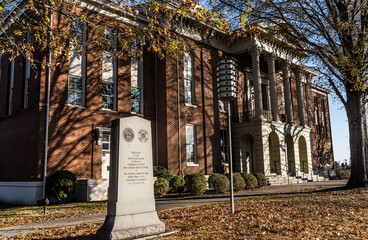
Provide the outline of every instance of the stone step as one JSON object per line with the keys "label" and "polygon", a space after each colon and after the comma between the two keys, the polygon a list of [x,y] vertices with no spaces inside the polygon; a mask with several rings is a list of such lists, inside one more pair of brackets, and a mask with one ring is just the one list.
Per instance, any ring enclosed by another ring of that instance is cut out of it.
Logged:
{"label": "stone step", "polygon": [[323,177],[318,175],[303,173],[297,173],[299,174],[295,176],[289,175],[283,176],[285,175],[279,175],[271,174],[266,176],[268,180],[269,185],[282,185],[299,184],[317,181],[325,181],[327,180]]}

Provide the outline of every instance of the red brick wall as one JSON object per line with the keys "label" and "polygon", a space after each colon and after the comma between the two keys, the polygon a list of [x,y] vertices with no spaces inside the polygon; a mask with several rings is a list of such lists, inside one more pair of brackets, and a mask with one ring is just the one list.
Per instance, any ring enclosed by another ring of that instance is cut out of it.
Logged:
{"label": "red brick wall", "polygon": [[[31,77],[29,83],[29,108],[23,109],[24,93],[25,67],[25,60],[21,55],[15,59],[15,68],[12,113],[8,115],[9,88],[10,78],[10,64],[8,55],[4,55],[1,64],[0,93],[0,165],[1,172],[0,177],[0,181],[27,180],[39,180],[41,177],[41,162],[42,154],[39,150],[43,141],[39,139],[39,128],[40,120],[43,116],[39,109],[39,93],[40,79],[44,77],[44,73],[41,69],[39,64],[37,70],[31,70]],[[42,52],[37,58],[38,61],[42,61]]]}
{"label": "red brick wall", "polygon": [[[179,81],[180,103],[180,115],[181,169],[186,174],[197,172],[208,174],[212,173],[214,164],[213,157],[213,152],[219,153],[219,138],[215,138],[215,128],[217,128],[217,134],[219,134],[219,125],[216,126],[214,109],[218,106],[214,97],[213,67],[215,62],[212,58],[214,57],[213,50],[204,48],[202,53],[200,48],[193,50],[195,95],[195,106],[189,106],[185,104],[184,92],[183,59],[179,58]],[[178,86],[176,68],[177,64],[175,59],[166,59],[164,62],[165,71],[164,78],[159,77],[159,104],[163,104],[164,108],[159,110],[159,123],[160,133],[159,138],[161,142],[159,143],[160,155],[159,153],[160,162],[163,166],[167,166],[170,172],[175,175],[179,173],[179,148],[178,103],[177,94]],[[185,144],[186,140],[185,131],[186,124],[192,124],[196,125],[197,142],[197,154],[198,166],[187,166],[186,159],[186,151]]]}
{"label": "red brick wall", "polygon": [[[309,112],[311,120],[311,139],[312,143],[313,165],[318,168],[319,163],[318,154],[318,150],[322,150],[322,164],[325,165],[326,163],[331,165],[331,168],[333,168],[334,162],[333,150],[332,139],[331,129],[330,116],[328,102],[328,95],[320,94],[314,91],[310,91],[309,103],[310,107],[309,108]],[[320,138],[318,138],[316,126],[315,122],[314,103],[314,97],[317,97],[318,103],[320,128],[321,128]],[[324,134],[324,130],[322,127],[322,99],[324,99],[325,109],[327,136],[326,138]],[[330,154],[329,162],[325,158],[327,150]]]}

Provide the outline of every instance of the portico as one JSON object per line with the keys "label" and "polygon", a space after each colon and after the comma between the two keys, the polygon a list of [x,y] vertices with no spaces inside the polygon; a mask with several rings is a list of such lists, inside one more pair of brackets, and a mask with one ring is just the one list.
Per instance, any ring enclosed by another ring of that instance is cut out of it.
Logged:
{"label": "portico", "polygon": [[[307,76],[313,74],[301,65],[299,58],[276,50],[265,44],[256,42],[248,48],[248,52],[251,57],[251,67],[246,69],[244,80],[246,88],[243,95],[247,102],[245,111],[248,117],[242,122],[233,124],[233,151],[235,171],[244,172],[254,172],[263,173],[267,176],[272,175],[279,175],[283,176],[292,175],[297,176],[310,174],[312,178],[312,155],[310,137],[310,129],[306,124],[306,116],[304,102],[304,87],[307,83]],[[266,63],[267,69],[261,67],[262,61]]]}

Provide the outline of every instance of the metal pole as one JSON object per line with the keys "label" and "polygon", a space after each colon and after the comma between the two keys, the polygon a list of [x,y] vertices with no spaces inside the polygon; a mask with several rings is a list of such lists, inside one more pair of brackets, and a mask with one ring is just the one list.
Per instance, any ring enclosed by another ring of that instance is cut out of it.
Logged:
{"label": "metal pole", "polygon": [[228,112],[227,110],[228,116],[228,127],[229,145],[229,163],[230,181],[230,204],[231,212],[233,215],[234,211],[234,201],[233,182],[233,173],[232,154],[232,146],[231,127],[231,113],[230,115],[231,107],[230,109],[231,105],[230,100],[227,101],[228,107]]}
{"label": "metal pole", "polygon": [[[52,23],[53,19],[52,10],[50,7],[50,38],[49,49],[47,67],[48,71],[47,76],[47,82],[46,87],[47,87],[46,91],[47,95],[46,100],[47,101],[46,106],[45,128],[45,136],[44,155],[43,184],[42,193],[42,197],[44,200],[46,196],[45,191],[46,179],[47,173],[48,143],[49,124],[49,120],[50,100],[50,91],[51,71],[51,39]],[[48,211],[45,211],[45,215],[46,213]]]}
{"label": "metal pole", "polygon": [[[177,106],[178,124],[178,150],[179,168],[179,172],[180,176],[184,176],[182,168],[182,164],[181,151],[182,150],[181,145],[181,117],[180,98],[180,86],[179,67],[179,59],[177,58],[176,61],[177,88]],[[178,54],[177,54],[177,57],[180,55]],[[178,42],[178,38],[176,38],[177,40]],[[178,49],[177,52],[178,53]]]}

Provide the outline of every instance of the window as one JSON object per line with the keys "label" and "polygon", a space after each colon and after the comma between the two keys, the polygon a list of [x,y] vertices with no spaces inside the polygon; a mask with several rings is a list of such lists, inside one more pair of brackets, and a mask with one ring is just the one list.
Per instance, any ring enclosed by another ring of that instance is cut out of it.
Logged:
{"label": "window", "polygon": [[[27,108],[29,105],[29,82],[30,78],[31,64],[29,59],[26,59],[25,70],[24,88],[23,92],[24,96],[23,95],[24,100],[23,104],[23,108]],[[30,41],[30,31],[27,32],[27,36],[26,39],[28,45]]]}
{"label": "window", "polygon": [[186,159],[187,163],[192,163],[197,164],[197,160],[196,143],[196,126],[191,124],[186,124]]}
{"label": "window", "polygon": [[142,52],[143,49],[141,44],[140,43],[139,39],[133,38],[132,41],[131,50],[132,54],[131,63],[131,112],[139,114],[143,113],[142,101],[143,97],[143,56]]}
{"label": "window", "polygon": [[251,72],[247,72],[246,75],[247,93],[248,99],[248,110],[247,112],[249,120],[251,120],[254,118],[255,114],[255,99],[254,88],[253,79],[253,75]]}
{"label": "window", "polygon": [[187,53],[186,53],[184,57],[184,84],[185,98],[185,102],[186,104],[195,105],[195,95],[194,88],[193,69],[193,59],[191,54]]}
{"label": "window", "polygon": [[282,109],[283,114],[286,114],[285,103],[285,98],[284,87],[285,86],[281,85],[281,95]]}
{"label": "window", "polygon": [[[15,66],[15,59],[13,59],[13,61],[11,63],[10,75],[9,84],[9,92],[8,97],[9,95],[8,102],[8,115],[12,114],[13,110],[13,102],[14,88],[14,84]],[[16,49],[14,44],[12,47],[12,51],[13,53]]]}
{"label": "window", "polygon": [[262,98],[262,104],[263,110],[269,111],[270,107],[269,109],[269,100],[268,85],[266,84],[261,84]]}
{"label": "window", "polygon": [[328,151],[326,151],[325,156],[325,160],[328,165],[330,162],[330,152]]}
{"label": "window", "polygon": [[103,133],[102,138],[102,155],[103,157],[107,155],[108,154],[110,154],[110,134],[108,133]]}
{"label": "window", "polygon": [[[289,84],[290,98],[291,102],[290,103],[291,109],[295,109],[294,108],[293,98],[292,83],[292,79],[293,78],[289,77]],[[291,112],[292,116],[293,114],[293,110]]]}
{"label": "window", "polygon": [[114,55],[113,50],[115,47],[115,41],[114,34],[112,30],[106,30],[103,37],[103,43],[104,49],[102,63],[102,109],[116,110],[116,101],[115,97],[116,81],[116,73],[115,75],[116,67],[116,61],[114,61]]}
{"label": "window", "polygon": [[322,150],[318,150],[318,160],[319,166],[320,168],[324,167],[324,165],[322,157]]}
{"label": "window", "polygon": [[110,83],[104,82],[102,84],[102,108],[107,109],[113,110],[115,109],[114,104],[115,95],[114,92],[114,83]]}
{"label": "window", "polygon": [[316,130],[318,138],[319,139],[321,138],[320,129],[319,120],[319,116],[318,101],[317,97],[314,97],[314,106],[315,118]]}
{"label": "window", "polygon": [[78,106],[82,106],[83,104],[82,97],[83,99],[83,85],[82,83],[83,81],[81,77],[78,77],[69,75],[68,88],[68,103],[69,105]]}
{"label": "window", "polygon": [[225,102],[221,100],[218,100],[219,104],[219,111],[222,112],[227,112],[228,108],[228,104]]}
{"label": "window", "polygon": [[81,44],[84,42],[85,38],[85,22],[81,20],[77,19],[79,20],[72,19],[71,21],[70,30],[70,35],[72,39],[72,42],[76,43]]}
{"label": "window", "polygon": [[102,155],[101,174],[102,179],[107,179],[109,178],[109,174],[110,166],[109,168],[110,160],[110,155],[111,139],[110,132],[103,132],[102,137]]}
{"label": "window", "polygon": [[228,163],[228,130],[226,129],[222,129],[220,130],[221,134],[220,142],[221,152],[221,156],[222,162]]}
{"label": "window", "polygon": [[326,119],[325,102],[323,98],[321,101],[322,120],[322,124],[323,134],[324,138],[327,138],[327,128]]}
{"label": "window", "polygon": [[[69,63],[68,94],[68,104],[75,106],[84,106],[85,84],[85,72],[84,67],[86,59],[85,58],[85,49],[83,43],[85,40],[85,22],[78,20],[72,20],[70,26],[70,34],[71,38],[70,42],[71,46],[72,56]],[[82,46],[75,46],[76,42],[78,44],[82,44]]]}

